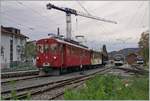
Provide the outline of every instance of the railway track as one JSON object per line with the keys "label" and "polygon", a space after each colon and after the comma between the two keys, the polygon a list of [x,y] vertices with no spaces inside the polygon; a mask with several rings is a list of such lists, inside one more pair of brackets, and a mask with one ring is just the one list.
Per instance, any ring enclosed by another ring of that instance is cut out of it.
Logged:
{"label": "railway track", "polygon": [[147,73],[148,74],[150,72],[142,68],[134,67],[127,68],[123,67],[118,67],[115,69],[119,69],[124,71],[128,73],[131,73],[129,72],[133,73],[143,75]]}
{"label": "railway track", "polygon": [[[50,82],[46,83],[33,86],[20,88],[14,90],[18,93],[16,95],[18,99],[25,99],[28,93],[30,92],[31,96],[31,100],[32,98],[35,99],[37,98],[34,96],[38,95],[39,96],[44,94],[42,93],[49,92],[50,92],[58,90],[61,88],[62,89],[63,89],[65,85],[66,86],[75,85],[70,87],[74,87],[72,88],[79,86],[77,85],[82,85],[80,84],[85,82],[84,81],[91,78],[96,74],[97,74],[108,71],[113,68],[101,68],[100,70],[90,74],[86,75],[81,75],[77,76],[67,79],[60,80],[52,82]],[[12,99],[12,98],[11,94],[12,90],[4,90],[6,91],[2,91],[1,94],[3,99],[7,100]],[[53,96],[50,96],[52,97],[47,99],[54,99],[58,97],[56,96],[60,96],[64,93],[63,90],[62,91],[58,93]]]}
{"label": "railway track", "polygon": [[10,78],[21,77],[25,76],[29,76],[33,75],[31,76],[36,75],[40,72],[37,70],[29,70],[27,71],[21,71],[13,72],[1,73],[1,78],[3,79]]}
{"label": "railway track", "polygon": [[31,79],[41,77],[41,75],[40,77],[38,74],[36,75],[31,76],[33,75],[30,76],[26,76],[14,78],[9,78],[1,79],[1,84],[9,83],[9,82],[13,81],[17,81]]}

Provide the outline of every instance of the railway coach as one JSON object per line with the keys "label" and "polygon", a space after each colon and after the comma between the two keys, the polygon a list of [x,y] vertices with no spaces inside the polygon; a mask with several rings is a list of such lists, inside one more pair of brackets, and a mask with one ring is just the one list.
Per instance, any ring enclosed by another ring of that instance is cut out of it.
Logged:
{"label": "railway coach", "polygon": [[50,37],[52,38],[47,38],[38,40],[36,44],[37,46],[37,50],[36,65],[38,69],[39,67],[40,73],[41,74],[46,73],[50,71],[53,71],[53,73],[58,74],[62,73],[64,71],[68,71],[76,69],[88,68],[90,64],[91,65],[97,65],[102,63],[100,52],[95,52],[88,49],[89,48],[85,46],[80,44],[77,42],[72,40],[70,41],[63,39],[55,37]]}

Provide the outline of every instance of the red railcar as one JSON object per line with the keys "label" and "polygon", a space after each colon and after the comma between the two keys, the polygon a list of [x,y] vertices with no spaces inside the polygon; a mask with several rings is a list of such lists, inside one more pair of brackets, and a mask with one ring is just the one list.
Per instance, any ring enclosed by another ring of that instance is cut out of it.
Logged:
{"label": "red railcar", "polygon": [[37,41],[37,49],[36,66],[40,69],[44,69],[42,70],[49,68],[47,69],[59,70],[66,69],[70,69],[78,67],[82,67],[81,68],[91,64],[91,51],[85,46],[78,44],[74,42],[69,42],[65,40],[62,40],[58,38],[55,38],[51,37],[53,38],[42,39]]}

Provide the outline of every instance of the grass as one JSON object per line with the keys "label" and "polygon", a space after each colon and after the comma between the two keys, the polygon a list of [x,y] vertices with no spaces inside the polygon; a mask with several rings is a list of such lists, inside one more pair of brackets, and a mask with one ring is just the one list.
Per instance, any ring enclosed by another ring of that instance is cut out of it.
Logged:
{"label": "grass", "polygon": [[64,96],[65,100],[148,100],[149,98],[149,80],[147,76],[145,76],[138,78],[135,77],[127,79],[121,79],[120,77],[111,75],[107,75],[101,76],[102,75],[98,75],[92,79],[87,81],[83,86],[82,88],[74,90],[67,90],[66,88]]}

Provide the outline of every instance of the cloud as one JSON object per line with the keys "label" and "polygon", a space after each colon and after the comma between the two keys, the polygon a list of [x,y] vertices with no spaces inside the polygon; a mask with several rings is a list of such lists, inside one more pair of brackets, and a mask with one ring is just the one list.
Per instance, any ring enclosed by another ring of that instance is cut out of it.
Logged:
{"label": "cloud", "polygon": [[[104,22],[77,16],[72,15],[72,25],[73,37],[80,34],[85,36],[91,46],[95,44],[106,44],[109,50],[118,49],[124,47],[137,47],[137,43],[140,37],[141,32],[148,29],[149,16],[148,1],[2,1],[1,4],[1,16],[2,24],[6,26],[16,27],[17,28],[21,29],[21,32],[30,37],[30,40],[38,40],[38,39],[47,37],[48,33],[57,33],[57,27],[61,28],[60,29],[60,33],[64,35],[65,35],[66,31],[66,16],[64,12],[58,11],[53,9],[51,10],[47,10],[46,8],[46,4],[50,2],[60,7],[66,7],[73,8],[79,11],[85,12],[86,13],[82,7],[80,6],[78,2],[79,2],[87,9],[89,13],[95,16],[104,17],[104,18],[114,20],[118,22],[118,24],[112,24]],[[121,43],[116,40],[117,39],[125,40],[130,37],[132,38],[125,43]],[[90,42],[94,40],[94,44]],[[76,17],[78,20],[78,22],[76,22]],[[118,43],[119,45],[116,44]]]}

